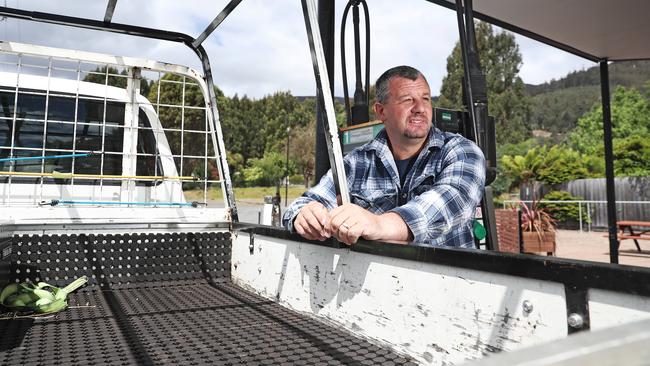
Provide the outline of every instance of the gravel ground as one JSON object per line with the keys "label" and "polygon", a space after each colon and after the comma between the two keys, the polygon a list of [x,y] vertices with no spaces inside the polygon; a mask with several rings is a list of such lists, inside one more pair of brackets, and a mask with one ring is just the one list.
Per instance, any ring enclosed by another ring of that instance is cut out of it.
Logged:
{"label": "gravel ground", "polygon": [[[239,219],[240,222],[251,223],[258,223],[259,214],[263,208],[263,204],[237,201],[237,207]],[[223,207],[222,201],[212,200],[208,200],[208,207]]]}
{"label": "gravel ground", "polygon": [[[606,232],[582,232],[575,230],[558,230],[556,239],[557,247],[556,257],[558,257],[603,262],[609,262],[609,240]],[[650,267],[650,241],[639,240],[642,251],[638,252],[632,240],[623,240],[620,246],[619,253],[619,263],[623,264],[639,266]]]}

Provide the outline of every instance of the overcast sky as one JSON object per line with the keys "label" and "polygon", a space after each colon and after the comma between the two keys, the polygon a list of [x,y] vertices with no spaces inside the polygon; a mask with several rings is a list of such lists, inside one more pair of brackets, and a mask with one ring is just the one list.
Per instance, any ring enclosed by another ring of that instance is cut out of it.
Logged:
{"label": "overcast sky", "polygon": [[[294,95],[315,95],[315,84],[300,0],[244,0],[203,44],[209,54],[214,72],[215,83],[228,95],[238,94],[256,98],[278,91],[289,91]],[[438,95],[442,79],[446,72],[446,59],[458,38],[455,14],[449,10],[423,0],[367,0],[370,14],[371,42],[371,60],[370,71],[371,83],[387,68],[401,64],[409,64],[423,71],[429,80],[434,95]],[[193,52],[183,45],[58,26],[6,19],[0,23],[0,36],[5,40],[152,59],[200,68],[200,64]],[[201,1],[195,0],[120,0],[112,21],[181,32],[197,37],[228,2],[224,0]],[[562,77],[572,71],[594,66],[591,62],[523,37],[516,36],[523,58],[520,74],[525,83],[536,84]],[[22,0],[6,0],[6,5],[36,11],[43,11],[102,20],[107,0],[68,0],[64,1]],[[342,12],[347,1],[336,0],[336,56],[335,95],[342,96],[339,36]],[[353,87],[352,17],[350,12],[346,34],[349,86]]]}

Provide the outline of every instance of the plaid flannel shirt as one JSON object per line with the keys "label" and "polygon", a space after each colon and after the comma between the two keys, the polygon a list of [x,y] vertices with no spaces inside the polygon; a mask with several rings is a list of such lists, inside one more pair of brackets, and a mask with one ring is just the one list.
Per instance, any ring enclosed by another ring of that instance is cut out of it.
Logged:
{"label": "plaid flannel shirt", "polygon": [[[389,148],[386,132],[382,130],[373,140],[349,153],[344,159],[344,163],[351,202],[377,214],[392,212],[399,214],[413,233],[413,244],[431,246],[474,247],[472,224],[476,208],[481,198],[485,180],[485,157],[478,146],[460,135],[444,132],[432,126],[425,148],[421,150],[402,187],[393,156]],[[283,216],[283,224],[288,230],[293,231],[293,221],[302,207],[313,200],[320,201],[329,211],[336,206],[335,188],[330,170],[317,185],[305,193],[288,207]]]}

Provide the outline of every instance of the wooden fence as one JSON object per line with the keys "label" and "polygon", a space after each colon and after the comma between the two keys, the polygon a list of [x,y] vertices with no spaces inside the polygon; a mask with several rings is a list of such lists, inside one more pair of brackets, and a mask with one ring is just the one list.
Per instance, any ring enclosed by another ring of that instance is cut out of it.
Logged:
{"label": "wooden fence", "polygon": [[[617,214],[617,220],[633,220],[650,221],[650,177],[624,177],[615,179],[615,190]],[[607,201],[605,178],[594,178],[592,179],[580,179],[553,186],[548,186],[537,183],[527,187],[522,187],[521,194],[521,200],[530,200],[541,197],[552,190],[561,190],[568,191],[571,195],[581,197],[586,201]],[[605,202],[601,203],[592,202],[588,204],[582,202],[583,218],[587,218],[587,209],[591,218],[591,228],[607,228],[607,206]],[[566,203],[577,205],[579,203]],[[623,203],[618,201],[627,201]]]}

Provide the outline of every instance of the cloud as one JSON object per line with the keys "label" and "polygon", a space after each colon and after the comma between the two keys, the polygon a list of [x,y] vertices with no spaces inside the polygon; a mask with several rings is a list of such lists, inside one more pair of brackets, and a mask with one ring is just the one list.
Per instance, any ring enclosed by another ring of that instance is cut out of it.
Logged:
{"label": "cloud", "polygon": [[[257,98],[279,91],[290,91],[295,95],[314,95],[316,89],[300,0],[248,0],[242,2],[204,43],[211,60],[215,82],[227,95],[239,94]],[[369,0],[371,39],[371,55],[370,78],[371,84],[387,68],[400,64],[407,64],[417,67],[427,76],[434,94],[438,94],[442,79],[446,72],[446,59],[458,38],[454,12],[423,0]],[[7,40],[152,59],[200,68],[200,62],[190,49],[180,44],[37,23],[9,19],[0,24],[0,34]],[[137,25],[186,33],[196,38],[229,1],[169,0],[157,0],[156,2],[134,1],[118,1],[113,22]],[[590,66],[590,62],[517,35],[523,57],[522,77],[526,83],[539,83],[566,75],[570,71]],[[69,0],[65,1],[9,0],[8,6],[19,6],[25,10],[43,11],[102,20],[105,12],[106,1]],[[339,44],[341,17],[346,1],[336,0],[335,95],[343,95],[342,88]],[[350,11],[346,33],[346,48],[348,83],[352,94],[354,83],[354,62],[352,16]],[[362,29],[362,45],[365,36]]]}
{"label": "cloud", "polygon": [[517,35],[516,40],[519,45],[522,54],[523,64],[519,74],[525,83],[532,84],[538,84],[555,79],[562,78],[572,71],[585,69],[597,65],[588,60],[564,51],[555,48],[525,37]]}

